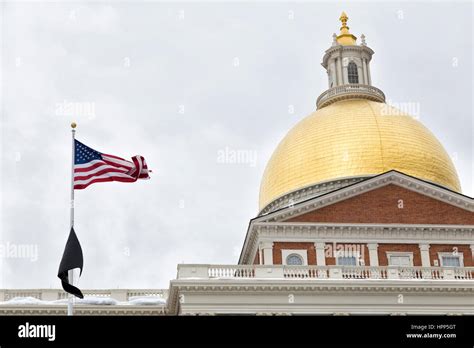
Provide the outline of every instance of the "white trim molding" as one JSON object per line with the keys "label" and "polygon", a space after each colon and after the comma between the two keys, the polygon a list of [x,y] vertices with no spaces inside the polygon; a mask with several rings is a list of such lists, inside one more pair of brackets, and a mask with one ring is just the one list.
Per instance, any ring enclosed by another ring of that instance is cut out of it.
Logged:
{"label": "white trim molding", "polygon": [[259,214],[259,216],[265,215],[283,208],[291,207],[298,203],[335,190],[370,178],[372,176],[354,176],[352,177],[345,177],[334,180],[330,180],[315,184],[312,184],[291,192],[282,195],[276,198],[262,209]]}
{"label": "white trim molding", "polygon": [[247,236],[241,256],[239,264],[252,264],[260,242],[266,240],[273,240],[281,242],[327,242],[364,243],[427,244],[471,245],[474,238],[474,225],[416,225],[400,224],[396,225],[390,224],[352,224],[330,223],[298,223],[265,222],[252,224]]}

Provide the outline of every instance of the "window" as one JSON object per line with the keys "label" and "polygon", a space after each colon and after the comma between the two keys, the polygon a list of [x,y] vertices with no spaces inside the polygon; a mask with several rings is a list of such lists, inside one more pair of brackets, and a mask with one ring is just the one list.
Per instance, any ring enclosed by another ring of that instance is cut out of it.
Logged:
{"label": "window", "polygon": [[356,266],[357,264],[357,260],[355,256],[341,256],[337,257],[337,265],[341,265]]}
{"label": "window", "polygon": [[408,267],[413,266],[413,253],[409,252],[405,253],[406,252],[387,252],[387,257],[389,266],[397,266]]}
{"label": "window", "polygon": [[441,267],[463,267],[463,253],[461,252],[441,252],[437,254],[440,261]]}
{"label": "window", "polygon": [[359,83],[358,73],[358,69],[357,65],[353,62],[350,62],[348,65],[348,79],[349,83],[355,84]]}
{"label": "window", "polygon": [[442,266],[445,267],[459,267],[461,266],[460,257],[458,256],[442,256],[441,261]]}
{"label": "window", "polygon": [[389,265],[392,266],[410,266],[410,260],[409,256],[391,256],[389,260]]}
{"label": "window", "polygon": [[282,263],[286,265],[303,265],[301,266],[308,265],[308,263],[307,250],[303,249],[282,249],[281,252],[282,259]]}
{"label": "window", "polygon": [[303,265],[303,259],[300,255],[296,254],[291,254],[287,256],[286,260],[286,264],[289,265]]}

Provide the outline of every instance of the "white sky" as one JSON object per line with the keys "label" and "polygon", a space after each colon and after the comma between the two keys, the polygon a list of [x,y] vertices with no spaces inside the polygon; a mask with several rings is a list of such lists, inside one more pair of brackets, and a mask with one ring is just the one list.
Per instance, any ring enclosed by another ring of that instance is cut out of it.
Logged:
{"label": "white sky", "polygon": [[[213,2],[186,4],[129,1],[115,4],[96,2],[41,2],[1,3],[1,8],[1,171],[0,243],[37,245],[39,259],[0,258],[0,287],[60,288],[56,274],[69,230],[70,140],[69,122],[78,121],[77,138],[96,150],[125,157],[142,154],[154,171],[152,180],[133,184],[105,183],[76,192],[76,231],[83,248],[85,264],[80,288],[165,287],[176,274],[176,263],[237,263],[249,219],[257,214],[259,185],[264,167],[277,143],[293,125],[314,110],[316,97],[327,88],[326,73],[319,63],[340,25],[338,19],[342,9],[348,13],[350,30],[358,37],[364,32],[368,45],[376,52],[371,65],[373,84],[382,89],[392,103],[418,103],[421,121],[439,138],[455,162],[465,194],[473,196],[473,72],[472,3],[418,2],[353,2],[346,4],[330,2],[241,2],[221,4]],[[218,163],[218,153],[227,150],[248,150],[257,155],[255,164]],[[67,103],[74,103],[73,115],[68,114]]]}

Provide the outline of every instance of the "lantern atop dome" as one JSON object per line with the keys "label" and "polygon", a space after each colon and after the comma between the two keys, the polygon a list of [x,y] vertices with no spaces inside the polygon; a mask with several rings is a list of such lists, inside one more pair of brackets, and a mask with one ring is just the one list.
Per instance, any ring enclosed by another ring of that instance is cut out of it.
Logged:
{"label": "lantern atop dome", "polygon": [[370,70],[370,62],[374,51],[367,46],[365,35],[361,34],[361,44],[357,44],[357,38],[351,33],[347,25],[348,15],[343,11],[339,19],[342,24],[339,35],[333,34],[333,39],[331,47],[326,51],[323,59],[322,66],[326,69],[328,76],[328,90],[322,93],[317,100],[317,109],[321,108],[343,99],[366,99],[378,102],[385,102],[385,97],[383,92],[372,85]]}

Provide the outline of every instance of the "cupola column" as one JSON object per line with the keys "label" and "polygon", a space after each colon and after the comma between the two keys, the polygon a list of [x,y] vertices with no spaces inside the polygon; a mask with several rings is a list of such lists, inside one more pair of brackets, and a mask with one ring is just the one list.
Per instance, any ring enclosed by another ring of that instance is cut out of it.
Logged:
{"label": "cupola column", "polygon": [[348,78],[348,70],[347,65],[344,64],[344,57],[342,60],[342,72],[343,80],[343,84],[347,84],[349,83]]}
{"label": "cupola column", "polygon": [[363,82],[364,84],[368,84],[367,66],[366,60],[365,58],[362,59],[363,75]]}
{"label": "cupola column", "polygon": [[340,55],[337,59],[337,85],[341,85],[345,82],[343,82],[342,63],[342,56]]}
{"label": "cupola column", "polygon": [[370,69],[370,65],[368,64],[367,64],[367,82],[368,80],[367,84],[370,85],[372,84],[371,79]]}

